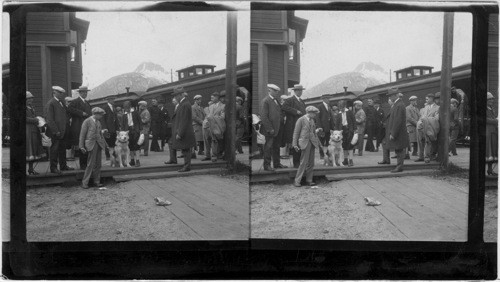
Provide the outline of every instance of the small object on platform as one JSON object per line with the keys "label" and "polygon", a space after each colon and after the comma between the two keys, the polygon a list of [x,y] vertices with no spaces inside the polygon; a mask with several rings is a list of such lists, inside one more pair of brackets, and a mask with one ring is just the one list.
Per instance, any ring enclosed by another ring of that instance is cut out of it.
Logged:
{"label": "small object on platform", "polygon": [[154,200],[156,205],[159,206],[167,206],[173,204],[169,201],[168,201],[161,197],[155,197]]}
{"label": "small object on platform", "polygon": [[102,190],[107,190],[107,188],[105,187],[100,187],[97,189]]}
{"label": "small object on platform", "polygon": [[377,206],[381,205],[381,202],[378,201],[370,197],[364,197],[365,203],[366,205],[371,206]]}
{"label": "small object on platform", "polygon": [[313,186],[309,188],[313,189],[318,189],[320,187],[316,186]]}

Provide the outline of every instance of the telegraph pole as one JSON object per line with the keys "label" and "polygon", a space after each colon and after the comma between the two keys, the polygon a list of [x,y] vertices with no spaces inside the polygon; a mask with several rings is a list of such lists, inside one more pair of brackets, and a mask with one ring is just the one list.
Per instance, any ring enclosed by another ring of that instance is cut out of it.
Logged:
{"label": "telegraph pole", "polygon": [[226,146],[225,151],[226,159],[229,170],[233,170],[235,165],[236,139],[236,130],[235,126],[236,118],[236,70],[237,48],[237,12],[233,11],[227,11],[227,41],[226,64],[226,78],[225,82],[226,100],[225,111],[226,131],[225,135],[227,142],[225,142]]}
{"label": "telegraph pole", "polygon": [[438,153],[441,163],[441,167],[447,169],[449,164],[449,140],[450,118],[450,99],[452,75],[453,42],[454,17],[454,13],[447,12],[444,14],[443,37],[443,45],[440,92],[441,92],[441,103],[439,111],[440,135],[438,146],[439,150]]}

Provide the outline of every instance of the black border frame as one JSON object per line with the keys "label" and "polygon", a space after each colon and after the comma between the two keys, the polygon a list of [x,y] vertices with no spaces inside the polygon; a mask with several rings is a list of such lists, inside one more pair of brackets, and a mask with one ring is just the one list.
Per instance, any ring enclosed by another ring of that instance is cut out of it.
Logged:
{"label": "black border frame", "polygon": [[[339,2],[320,4],[251,3],[251,10],[325,10],[348,11],[404,11],[471,12],[473,17],[473,26],[471,116],[471,145],[467,242],[416,242],[382,241],[308,240],[282,240],[252,239],[248,241],[92,242],[27,242],[26,232],[25,132],[11,136],[11,242],[3,242],[3,274],[10,278],[38,279],[43,278],[73,279],[80,278],[203,278],[214,279],[259,278],[387,279],[419,278],[424,279],[494,279],[497,275],[497,243],[484,243],[483,238],[484,212],[484,158],[486,97],[477,93],[486,93],[488,34],[488,14],[498,12],[497,2],[432,2],[428,3],[348,2]],[[9,90],[11,97],[9,104],[12,112],[24,112],[25,72],[25,21],[27,12],[90,12],[94,10],[73,7],[69,4],[42,4],[6,5],[3,10],[11,15],[11,50]],[[211,5],[200,2],[171,2],[157,4],[133,11],[222,11],[231,9],[222,5]],[[23,114],[11,117],[11,128],[22,128],[26,122]]]}

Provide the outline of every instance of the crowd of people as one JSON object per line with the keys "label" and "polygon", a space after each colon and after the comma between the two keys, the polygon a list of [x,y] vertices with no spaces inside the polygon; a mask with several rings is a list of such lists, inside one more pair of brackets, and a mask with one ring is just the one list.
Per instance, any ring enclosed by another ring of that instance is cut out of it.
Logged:
{"label": "crowd of people", "polygon": [[[145,101],[139,101],[137,107],[132,106],[132,101],[125,101],[121,107],[115,104],[116,97],[111,95],[106,98],[107,102],[104,106],[92,108],[87,99],[89,88],[83,86],[78,89],[78,98],[67,97],[65,90],[58,86],[52,86],[53,96],[46,105],[43,117],[36,114],[32,105],[35,96],[30,92],[26,92],[26,127],[28,175],[39,175],[34,169],[33,164],[47,155],[43,147],[48,147],[48,153],[51,173],[59,174],[63,171],[76,169],[67,164],[68,160],[78,159],[79,169],[85,170],[83,187],[87,189],[90,176],[94,175],[93,179],[99,179],[97,172],[101,166],[101,151],[105,151],[106,160],[112,160],[117,139],[117,134],[121,131],[128,131],[128,147],[130,151],[130,161],[127,166],[141,167],[140,156],[148,157],[149,151],[158,152],[165,152],[165,145],[168,144],[169,159],[164,164],[177,164],[177,158],[184,158],[184,165],[178,172],[185,172],[190,170],[192,158],[196,158],[196,152],[203,157],[202,161],[216,161],[224,158],[225,144],[225,91],[211,93],[211,100],[206,107],[202,107],[202,95],[195,95],[193,105],[188,99],[188,94],[182,87],[174,88],[172,102],[176,106],[170,114],[162,100],[152,99],[150,105]],[[238,92],[236,99],[236,145],[237,153],[243,153],[241,141],[244,135],[247,115],[243,104],[247,99],[247,94]],[[177,156],[177,151],[181,151],[181,155]]]}
{"label": "crowd of people", "polygon": [[[419,110],[417,106],[417,96],[410,96],[408,106],[402,101],[403,93],[396,88],[390,88],[387,93],[389,107],[384,111],[379,100],[366,99],[366,104],[360,100],[353,101],[353,108],[347,108],[347,100],[342,100],[335,103],[330,102],[330,95],[323,95],[321,103],[317,107],[307,106],[301,98],[304,87],[298,83],[292,89],[292,95],[280,95],[281,88],[273,84],[268,84],[268,95],[261,101],[260,116],[254,116],[254,127],[258,143],[262,145],[264,161],[263,170],[270,171],[288,167],[281,163],[281,159],[292,158],[293,167],[298,168],[295,184],[300,186],[300,179],[305,173],[306,183],[311,184],[314,161],[314,151],[317,147],[321,159],[327,157],[330,135],[334,131],[341,131],[342,139],[343,160],[342,165],[350,167],[354,165],[353,157],[356,152],[358,156],[363,156],[363,151],[376,152],[382,147],[382,161],[377,163],[381,165],[390,164],[392,158],[396,159],[396,166],[391,172],[397,173],[403,171],[404,160],[410,159],[410,153],[417,158],[413,161],[427,163],[438,159],[438,141],[441,133],[439,118],[440,92],[426,94],[425,106]],[[461,90],[453,88],[450,103],[449,155],[457,156],[456,143],[460,128],[463,126],[461,116],[463,109],[465,94]],[[494,174],[490,164],[497,159],[495,132],[496,134],[497,121],[492,104],[495,98],[488,92],[488,146],[489,174]],[[396,155],[390,156],[391,149]]]}

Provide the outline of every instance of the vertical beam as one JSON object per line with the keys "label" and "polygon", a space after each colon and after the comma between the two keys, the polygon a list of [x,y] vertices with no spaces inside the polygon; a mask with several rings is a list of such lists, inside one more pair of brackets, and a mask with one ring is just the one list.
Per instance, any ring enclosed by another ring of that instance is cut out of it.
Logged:
{"label": "vertical beam", "polygon": [[233,11],[229,11],[227,14],[227,41],[226,64],[226,79],[225,83],[226,97],[225,113],[226,129],[225,156],[230,170],[234,169],[235,162],[236,140],[236,130],[235,126],[236,116],[236,71],[237,49],[237,12]]}
{"label": "vertical beam", "polygon": [[485,148],[486,112],[486,98],[488,50],[488,14],[481,10],[477,10],[473,15],[472,65],[470,103],[470,151],[469,189],[468,226],[468,242],[472,245],[481,245],[483,241],[484,213],[485,179],[485,156],[486,152]]}
{"label": "vertical beam", "polygon": [[444,14],[443,35],[442,66],[441,71],[441,83],[440,81],[441,102],[439,112],[440,131],[439,150],[438,154],[440,155],[441,167],[448,168],[449,160],[448,156],[449,146],[450,110],[450,98],[451,88],[452,70],[453,46],[454,13],[447,12]]}

